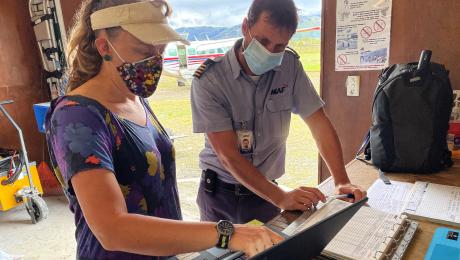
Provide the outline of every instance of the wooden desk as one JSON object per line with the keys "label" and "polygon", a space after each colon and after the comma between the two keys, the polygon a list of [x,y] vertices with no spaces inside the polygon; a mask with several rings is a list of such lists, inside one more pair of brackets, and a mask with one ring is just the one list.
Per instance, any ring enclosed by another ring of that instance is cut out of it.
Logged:
{"label": "wooden desk", "polygon": [[[460,186],[460,161],[456,161],[455,165],[447,171],[435,174],[426,175],[404,174],[385,174],[392,180],[410,182],[421,181],[454,186]],[[423,259],[428,248],[435,230],[440,224],[424,221],[417,220],[420,224],[418,229],[411,243],[404,256],[404,259]],[[378,171],[373,166],[357,160],[354,160],[348,164],[346,168],[352,183],[359,185],[366,190],[378,179]],[[294,221],[298,215],[297,213],[289,212],[283,212],[278,220],[278,226],[280,229]],[[453,227],[451,228],[458,229],[458,227]],[[332,181],[331,179],[326,181]]]}
{"label": "wooden desk", "polygon": [[[460,186],[460,161],[456,161],[455,165],[447,171],[435,174],[427,175],[403,174],[385,174],[392,180],[410,182],[421,181],[454,186]],[[433,223],[426,221],[422,221],[416,220],[420,223],[418,229],[409,247],[404,255],[404,259],[423,259],[428,248],[435,230],[440,224]],[[348,164],[346,168],[352,183],[359,185],[366,190],[378,179],[378,172],[373,166],[357,160],[354,160]],[[267,224],[276,229],[282,230],[300,216],[300,212],[289,212],[285,211]],[[194,254],[187,254],[179,257],[179,259],[190,259],[198,255]],[[332,179],[328,179],[323,185],[332,184]],[[456,227],[451,228],[458,229]]]}
{"label": "wooden desk", "polygon": [[[457,160],[455,165],[447,171],[435,174],[426,175],[404,174],[386,174],[391,180],[411,182],[421,181],[454,186],[460,186],[460,164]],[[433,235],[436,228],[442,225],[426,221],[419,221],[420,225],[418,230],[405,255],[405,259],[423,259],[426,252],[427,251]],[[363,162],[354,160],[346,167],[352,182],[361,186],[367,190],[378,177],[378,173],[376,169],[371,166],[367,165]]]}

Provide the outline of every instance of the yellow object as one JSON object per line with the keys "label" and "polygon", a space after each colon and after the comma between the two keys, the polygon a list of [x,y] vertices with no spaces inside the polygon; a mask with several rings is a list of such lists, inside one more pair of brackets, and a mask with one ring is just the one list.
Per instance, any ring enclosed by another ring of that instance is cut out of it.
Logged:
{"label": "yellow object", "polygon": [[[22,204],[23,202],[17,203],[15,197],[16,192],[20,190],[25,187],[29,187],[29,180],[24,166],[23,172],[19,178],[13,184],[7,185],[2,185],[1,182],[8,178],[5,176],[1,176],[0,179],[0,211],[6,211]],[[34,186],[35,186],[40,194],[43,194],[43,190],[41,184],[38,173],[35,163],[30,163],[30,169],[32,176]]]}
{"label": "yellow object", "polygon": [[248,225],[257,226],[262,226],[265,224],[256,219],[253,220],[247,223]]}

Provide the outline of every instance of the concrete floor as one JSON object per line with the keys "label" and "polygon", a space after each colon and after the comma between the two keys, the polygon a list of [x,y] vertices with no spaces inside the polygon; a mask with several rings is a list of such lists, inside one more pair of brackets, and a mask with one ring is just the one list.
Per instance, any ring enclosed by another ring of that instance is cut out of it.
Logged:
{"label": "concrete floor", "polygon": [[17,259],[75,259],[76,249],[76,244],[74,236],[75,228],[73,215],[68,208],[66,197],[45,197],[49,210],[49,217],[45,220],[35,225],[31,223],[30,218],[24,206],[21,206],[6,212],[0,212],[0,260],[5,257],[5,253],[11,256],[21,256],[13,259]]}
{"label": "concrete floor", "polygon": [[[68,208],[67,199],[64,197],[45,197],[49,211],[49,215],[47,219],[35,225],[31,223],[31,220],[24,206],[20,206],[7,212],[0,212],[0,260],[39,259],[47,260],[62,259],[76,259],[76,242],[74,236],[75,228],[73,215]],[[198,181],[194,181],[188,182],[180,182],[179,185],[182,191],[181,196],[181,201],[184,220],[192,220],[197,221],[199,213],[195,201]],[[5,259],[5,255],[11,256]],[[17,258],[12,256],[19,256]]]}

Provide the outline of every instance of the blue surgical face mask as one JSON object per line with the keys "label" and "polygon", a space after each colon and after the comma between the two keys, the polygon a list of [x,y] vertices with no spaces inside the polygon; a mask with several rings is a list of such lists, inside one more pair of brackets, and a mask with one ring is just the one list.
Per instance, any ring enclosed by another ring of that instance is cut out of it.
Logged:
{"label": "blue surgical face mask", "polygon": [[246,61],[250,69],[253,73],[257,75],[261,75],[275,68],[276,67],[281,65],[285,51],[277,53],[272,53],[263,46],[258,40],[253,37],[249,31],[250,37],[251,35],[252,40],[248,46],[243,52]]}

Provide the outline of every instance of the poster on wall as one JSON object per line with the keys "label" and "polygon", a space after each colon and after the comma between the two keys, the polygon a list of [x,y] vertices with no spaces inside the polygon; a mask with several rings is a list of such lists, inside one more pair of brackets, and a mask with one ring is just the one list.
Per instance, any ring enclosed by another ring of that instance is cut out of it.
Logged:
{"label": "poster on wall", "polygon": [[378,70],[382,69],[388,66],[389,60],[391,28],[392,0],[337,0],[336,37],[336,57],[335,65],[336,71]]}

